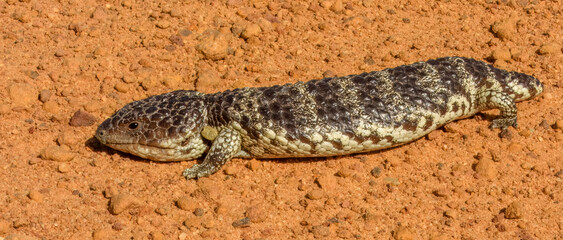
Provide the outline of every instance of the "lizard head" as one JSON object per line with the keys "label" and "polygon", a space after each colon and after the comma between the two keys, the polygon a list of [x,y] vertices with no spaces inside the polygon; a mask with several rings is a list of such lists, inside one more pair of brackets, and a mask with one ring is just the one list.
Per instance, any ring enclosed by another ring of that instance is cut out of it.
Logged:
{"label": "lizard head", "polygon": [[532,76],[525,74],[517,72],[510,72],[506,80],[506,87],[509,88],[508,90],[514,94],[514,100],[517,102],[527,100],[532,98],[540,94],[543,90],[543,84],[536,78]]}
{"label": "lizard head", "polygon": [[130,103],[125,106],[103,122],[96,131],[95,136],[100,142],[112,148],[135,155],[157,161],[172,161],[187,160],[197,158],[207,151],[209,147],[204,141],[200,133],[204,125],[207,112],[202,94],[194,91],[181,90],[154,96]]}

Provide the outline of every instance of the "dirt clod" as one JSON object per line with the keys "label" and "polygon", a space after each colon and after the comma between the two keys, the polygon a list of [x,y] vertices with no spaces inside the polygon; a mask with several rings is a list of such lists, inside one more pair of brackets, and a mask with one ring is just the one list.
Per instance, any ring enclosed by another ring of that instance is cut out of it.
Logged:
{"label": "dirt clod", "polygon": [[267,213],[264,210],[262,206],[256,205],[251,207],[250,207],[247,209],[245,214],[247,218],[249,218],[251,222],[256,223],[264,222],[265,221],[267,217]]}
{"label": "dirt clod", "polygon": [[247,217],[240,219],[233,222],[232,225],[232,226],[236,228],[240,228],[249,227],[251,222],[249,218]]}
{"label": "dirt clod", "polygon": [[89,113],[81,110],[79,110],[74,113],[69,122],[70,126],[77,127],[90,126],[94,124],[97,120],[96,117]]}
{"label": "dirt clod", "polygon": [[562,48],[561,45],[553,42],[552,43],[548,43],[544,44],[539,48],[538,53],[542,55],[546,55],[550,54],[561,53]]}
{"label": "dirt clod", "polygon": [[37,238],[30,236],[22,234],[18,234],[14,233],[9,235],[2,239],[5,240],[39,240],[39,238]]}
{"label": "dirt clod", "polygon": [[229,47],[228,43],[227,38],[224,34],[216,30],[209,29],[204,32],[198,37],[199,43],[194,48],[203,54],[205,58],[213,60],[218,60],[223,59],[227,56]]}
{"label": "dirt clod", "polygon": [[523,217],[524,213],[524,206],[521,202],[517,201],[515,201],[506,207],[505,212],[505,218],[510,219],[519,219]]}
{"label": "dirt clod", "polygon": [[28,197],[32,200],[33,200],[37,202],[42,202],[44,199],[45,198],[43,194],[40,192],[36,190],[31,190],[28,195]]}
{"label": "dirt clod", "polygon": [[394,230],[393,234],[393,238],[396,240],[410,240],[414,239],[414,236],[412,232],[407,228],[403,226],[400,226]]}
{"label": "dirt clod", "polygon": [[306,194],[306,198],[313,200],[318,200],[324,197],[325,195],[324,191],[323,191],[319,189],[315,189]]}
{"label": "dirt clod", "polygon": [[121,213],[130,208],[137,207],[141,205],[141,201],[135,197],[127,194],[119,194],[112,197],[111,197],[109,205],[109,210],[111,214],[117,215]]}
{"label": "dirt clod", "polygon": [[480,176],[484,177],[488,179],[491,179],[496,177],[498,173],[495,163],[494,163],[491,159],[485,158],[481,160],[474,166],[474,168],[475,172]]}
{"label": "dirt clod", "polygon": [[40,157],[45,160],[50,160],[58,162],[66,162],[70,161],[74,159],[75,155],[74,153],[69,151],[67,148],[58,146],[52,146],[50,147],[44,148],[40,153]]}
{"label": "dirt clod", "polygon": [[515,36],[516,32],[516,23],[515,19],[510,18],[512,19],[508,19],[497,21],[491,26],[491,31],[499,38],[503,40],[509,40],[513,38]]}
{"label": "dirt clod", "polygon": [[37,91],[34,85],[23,83],[15,83],[17,84],[13,84],[8,87],[8,92],[14,106],[21,107],[30,107],[37,99]]}

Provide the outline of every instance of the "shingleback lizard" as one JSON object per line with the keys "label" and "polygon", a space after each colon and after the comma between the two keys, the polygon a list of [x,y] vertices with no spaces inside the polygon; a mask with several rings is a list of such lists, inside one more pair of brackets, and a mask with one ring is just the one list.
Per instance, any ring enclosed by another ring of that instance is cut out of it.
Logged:
{"label": "shingleback lizard", "polygon": [[100,142],[112,148],[157,161],[175,161],[195,159],[205,155],[203,162],[185,170],[183,174],[187,179],[209,176],[232,158],[283,158],[332,156],[371,151],[392,147],[413,141],[454,120],[471,116],[482,110],[500,109],[500,115],[492,121],[490,128],[517,127],[517,110],[515,102],[529,99],[541,93],[544,87],[536,78],[522,73],[505,71],[474,59],[459,57],[446,57],[373,72],[269,87],[236,89],[212,94],[205,94],[194,91],[180,90],[154,96],[127,104],[99,126],[95,135]]}

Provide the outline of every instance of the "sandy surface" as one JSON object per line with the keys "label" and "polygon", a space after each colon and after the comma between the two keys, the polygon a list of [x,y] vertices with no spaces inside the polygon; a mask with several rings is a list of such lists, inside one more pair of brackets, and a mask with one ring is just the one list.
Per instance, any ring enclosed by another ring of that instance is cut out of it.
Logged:
{"label": "sandy surface", "polygon": [[[402,239],[563,239],[563,155],[562,4],[561,0],[385,1],[366,0],[334,1],[185,1],[92,1],[2,0],[0,9],[0,237],[32,239],[285,239],[289,238]],[[175,89],[196,89],[203,92],[214,92],[239,87],[265,86],[376,70],[449,55],[466,56],[486,61],[502,68],[534,75],[546,85],[541,97],[518,104],[519,126],[501,139],[498,130],[488,130],[489,121],[496,111],[452,123],[411,144],[382,152],[335,158],[276,161],[234,159],[220,172],[208,178],[186,181],[180,173],[196,162],[154,163],[103,147],[92,136],[98,124],[128,102]]]}

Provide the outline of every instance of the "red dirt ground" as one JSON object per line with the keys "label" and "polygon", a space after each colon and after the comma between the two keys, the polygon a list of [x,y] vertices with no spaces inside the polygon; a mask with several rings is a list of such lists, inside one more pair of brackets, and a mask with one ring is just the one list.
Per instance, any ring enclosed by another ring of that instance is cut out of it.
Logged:
{"label": "red dirt ground", "polygon": [[[561,0],[501,0],[441,1],[409,0],[245,1],[241,0],[171,1],[90,1],[2,0],[0,4],[0,196],[0,239],[288,239],[335,238],[356,239],[563,239],[563,82],[562,77],[563,9]],[[280,161],[234,159],[221,171],[208,178],[186,181],[180,173],[196,162],[155,163],[103,147],[92,136],[98,124],[128,102],[175,89],[196,89],[205,93],[241,87],[268,86],[331,76],[366,72],[451,55],[476,58],[506,69],[534,75],[544,83],[545,91],[540,97],[518,104],[519,129],[510,129],[510,136],[499,137],[499,131],[487,128],[494,111],[450,124],[411,144],[380,152],[335,158]],[[87,117],[79,119],[72,127],[68,121],[79,109]]]}

